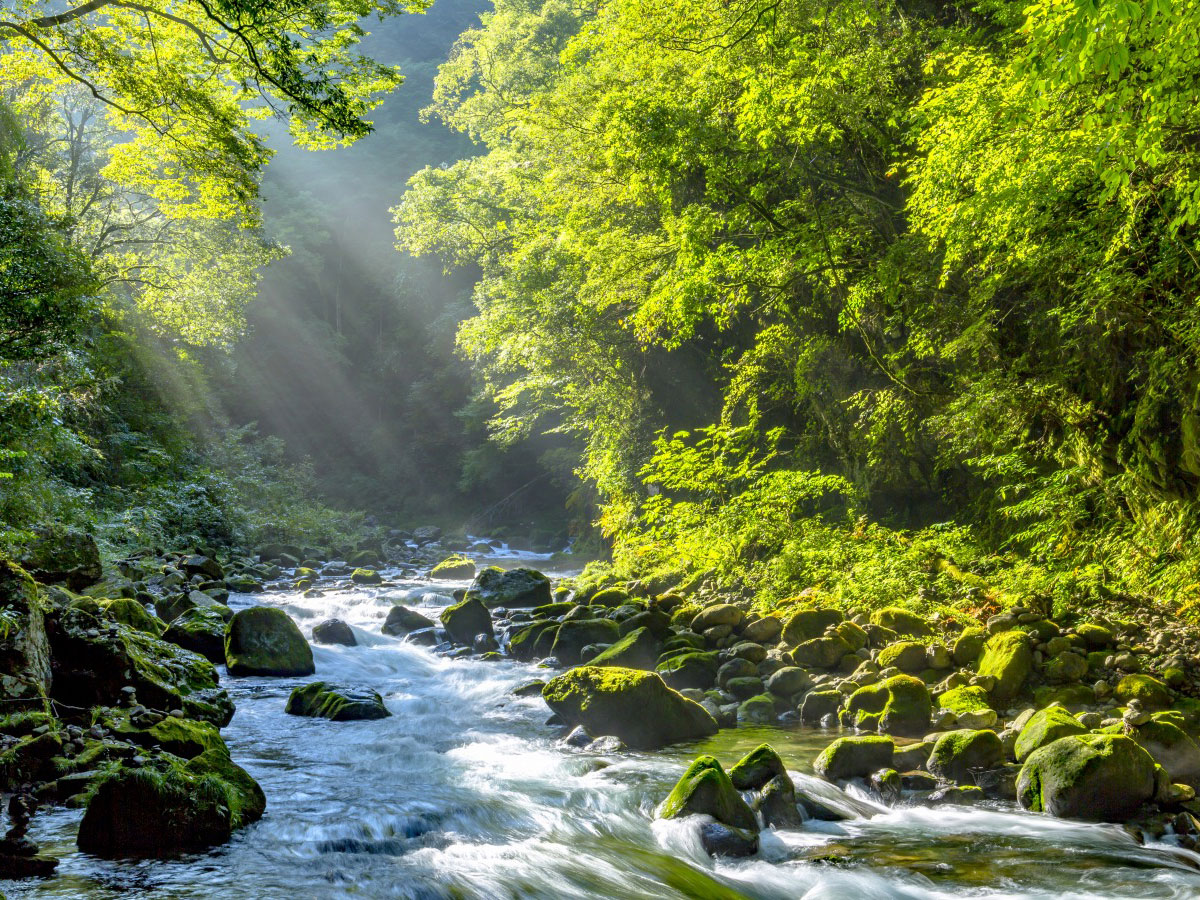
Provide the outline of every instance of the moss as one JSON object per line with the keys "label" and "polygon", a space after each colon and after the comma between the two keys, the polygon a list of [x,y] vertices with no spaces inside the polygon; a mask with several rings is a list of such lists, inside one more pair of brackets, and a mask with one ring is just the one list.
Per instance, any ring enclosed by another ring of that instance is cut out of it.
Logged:
{"label": "moss", "polygon": [[1165,684],[1152,676],[1135,674],[1123,677],[1116,686],[1114,693],[1117,699],[1124,703],[1128,703],[1131,699],[1138,699],[1146,709],[1151,710],[1165,709],[1171,707],[1172,697],[1171,692]]}
{"label": "moss", "polygon": [[847,713],[856,727],[901,735],[915,735],[923,733],[928,728],[932,711],[932,704],[928,689],[920,679],[907,675],[898,675],[876,684],[866,686],[855,691],[846,702]]}
{"label": "moss", "polygon": [[456,554],[446,558],[431,569],[430,576],[435,579],[473,579],[476,574],[476,566],[473,560],[465,556]]}
{"label": "moss", "polygon": [[730,781],[738,791],[758,790],[774,777],[788,778],[786,767],[777,752],[769,744],[761,744],[747,754],[729,770]]}
{"label": "moss", "polygon": [[901,635],[916,637],[928,637],[933,633],[924,618],[908,610],[894,606],[875,610],[871,615],[870,619],[873,624],[888,628]]}
{"label": "moss", "polygon": [[894,667],[911,674],[917,673],[926,668],[926,653],[924,645],[913,641],[902,641],[884,648],[879,653],[876,661],[881,668]]}
{"label": "moss", "polygon": [[224,643],[227,622],[221,611],[212,607],[198,607],[184,612],[171,622],[163,634],[163,639],[178,646],[199,654],[215,664],[225,662]]}
{"label": "moss", "polygon": [[706,645],[702,636],[690,633],[676,634],[663,643],[662,654],[668,654],[678,650],[689,652],[693,650],[703,651]]}
{"label": "moss", "polygon": [[1028,721],[1019,734],[1014,749],[1016,761],[1021,762],[1036,750],[1060,738],[1088,732],[1077,719],[1062,707],[1052,706],[1036,712]]}
{"label": "moss", "polygon": [[1097,624],[1085,623],[1076,627],[1076,633],[1083,638],[1087,646],[1092,649],[1098,649],[1111,646],[1114,638],[1111,629]]}
{"label": "moss", "polygon": [[589,598],[589,603],[593,605],[604,607],[617,607],[629,601],[631,595],[624,588],[618,587],[610,587],[598,591]]}
{"label": "moss", "polygon": [[103,775],[86,796],[87,808],[79,827],[77,842],[83,851],[106,857],[164,856],[182,851],[202,849],[227,840],[233,830],[262,816],[266,800],[258,784],[222,750],[211,749],[186,762],[166,754],[153,756],[146,765],[137,768],[121,763]]}
{"label": "moss", "polygon": [[564,615],[577,604],[565,601],[550,603],[534,608],[530,611],[535,620],[542,619],[549,619]]}
{"label": "moss", "polygon": [[280,608],[258,606],[239,611],[229,624],[225,639],[225,657],[229,672],[234,675],[299,676],[312,674],[315,670],[311,648],[291,618]]}
{"label": "moss", "polygon": [[184,759],[190,759],[210,750],[227,751],[225,743],[214,724],[168,715],[151,727],[140,727],[132,724],[128,710],[106,709],[102,708],[95,711],[94,720],[122,739],[146,748],[158,748]]}
{"label": "moss", "polygon": [[457,643],[469,646],[477,634],[494,634],[490,613],[481,600],[469,594],[462,602],[449,607],[442,612],[440,619],[451,639]]}
{"label": "moss", "polygon": [[642,627],[630,632],[589,662],[593,666],[614,666],[637,669],[651,670],[655,667],[661,643],[648,627]]}
{"label": "moss", "polygon": [[679,818],[691,815],[707,815],[723,824],[757,833],[758,825],[754,813],[742,798],[719,762],[713,756],[702,756],[694,760],[659,807],[658,814],[661,818]]}
{"label": "moss", "polygon": [[543,698],[568,726],[581,725],[593,736],[614,734],[634,749],[652,749],[674,742],[708,736],[717,730],[716,723],[705,709],[672,690],[655,674],[624,668],[582,666],[552,679],[543,690]]}
{"label": "moss", "polygon": [[783,626],[782,640],[793,647],[810,640],[823,636],[828,627],[835,626],[844,620],[840,611],[829,608],[810,608],[798,610],[788,617]]}
{"label": "moss", "polygon": [[512,608],[540,607],[550,603],[553,598],[549,578],[540,572],[527,568],[518,568],[506,571],[495,566],[490,566],[480,570],[467,592],[466,599],[477,599],[488,608]]}
{"label": "moss", "polygon": [[890,737],[880,736],[854,736],[840,738],[832,742],[814,761],[814,771],[821,776],[834,781],[857,777],[864,777],[880,769],[891,768],[895,745]]}
{"label": "moss", "polygon": [[619,630],[616,622],[608,619],[586,619],[566,620],[560,625],[550,652],[564,665],[575,665],[582,661],[582,650],[590,644],[613,644],[618,640]]}
{"label": "moss", "polygon": [[839,635],[820,637],[802,642],[790,653],[795,665],[805,668],[831,668],[837,666],[845,656],[852,653],[850,645]]}
{"label": "moss", "polygon": [[515,658],[524,661],[528,661],[535,658],[535,649],[540,635],[544,632],[548,632],[552,635],[546,647],[547,653],[560,624],[553,620],[536,620],[514,631],[509,639],[508,649],[510,654]]}
{"label": "moss", "polygon": [[980,687],[967,685],[954,688],[938,696],[938,707],[946,709],[958,715],[991,711],[992,709],[988,699],[988,693]]}
{"label": "moss", "polygon": [[1089,685],[1077,684],[1062,686],[1047,685],[1034,690],[1034,700],[1038,707],[1045,707],[1054,704],[1058,704],[1074,712],[1078,712],[1095,703],[1096,699],[1094,689]]}
{"label": "moss", "polygon": [[973,771],[996,768],[1004,759],[1004,747],[995,731],[962,729],[941,735],[935,743],[928,762],[929,771],[936,776],[962,784],[973,783]]}
{"label": "moss", "polygon": [[106,615],[113,620],[157,637],[161,636],[166,629],[166,624],[162,620],[148,612],[140,602],[127,598],[119,598],[114,600],[106,601],[100,604]]}
{"label": "moss", "polygon": [[775,705],[775,701],[769,694],[757,694],[746,699],[739,705],[737,713],[738,722],[743,724],[774,725],[778,718]]}
{"label": "moss", "polygon": [[321,680],[297,687],[291,692],[285,707],[285,712],[295,715],[324,718],[334,721],[371,720],[386,718],[391,715],[383,703],[382,698],[376,691],[352,691],[331,686]]}
{"label": "moss", "polygon": [[987,641],[979,660],[978,671],[980,675],[993,677],[997,680],[992,695],[1002,700],[1013,698],[1021,690],[1032,668],[1032,653],[1027,635],[1018,631],[1008,631],[994,635]]}
{"label": "moss", "polygon": [[371,569],[365,568],[355,568],[351,575],[351,581],[356,584],[367,586],[380,585],[383,581],[383,577],[377,572]]}
{"label": "moss", "polygon": [[956,665],[965,666],[977,661],[986,643],[988,636],[986,630],[980,627],[968,627],[961,632],[954,644],[952,651],[952,656]]}
{"label": "moss", "polygon": [[676,689],[692,688],[705,689],[714,683],[719,664],[718,655],[714,652],[686,652],[659,663],[656,670],[667,684]]}
{"label": "moss", "polygon": [[1158,717],[1125,732],[1150,754],[1169,774],[1171,782],[1188,785],[1194,788],[1200,787],[1200,746],[1176,724]]}

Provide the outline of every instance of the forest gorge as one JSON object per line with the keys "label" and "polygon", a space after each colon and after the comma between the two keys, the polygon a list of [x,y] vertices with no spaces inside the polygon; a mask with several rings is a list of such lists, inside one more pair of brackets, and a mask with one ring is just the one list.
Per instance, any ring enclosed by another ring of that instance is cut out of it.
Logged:
{"label": "forest gorge", "polygon": [[[15,895],[116,897],[130,888],[119,859],[162,857],[146,896],[338,896],[477,896],[933,897],[1012,888],[1021,897],[1059,896],[1091,877],[1089,897],[1194,897],[1200,888],[1200,4],[1178,0],[929,3],[922,0],[435,0],[7,0],[0,12],[0,778],[6,813],[0,873]],[[607,824],[547,833],[530,824],[586,808]],[[381,782],[386,745],[423,774],[412,783]],[[477,851],[500,831],[514,836],[512,871]],[[984,846],[1024,830],[982,862],[952,836],[975,827]],[[355,833],[337,830],[382,793],[391,805]],[[219,851],[249,869],[242,884],[202,862]],[[582,847],[575,868],[542,844]],[[1067,826],[1082,857],[1060,856]],[[538,781],[512,765],[540,758]]]}

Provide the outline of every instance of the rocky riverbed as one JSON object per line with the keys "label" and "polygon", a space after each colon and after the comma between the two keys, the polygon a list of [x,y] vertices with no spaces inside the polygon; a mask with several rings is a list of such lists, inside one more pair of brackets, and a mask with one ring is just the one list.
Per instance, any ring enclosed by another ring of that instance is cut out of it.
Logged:
{"label": "rocky riverbed", "polygon": [[[216,559],[203,553],[129,561],[104,586],[131,603],[84,600],[62,588],[46,591],[44,614],[52,718],[7,718],[5,759],[40,759],[32,770],[9,768],[8,791],[40,803],[23,838],[56,872],[5,886],[13,896],[341,896],[460,896],[1041,897],[1191,897],[1200,893],[1193,814],[1196,752],[1188,634],[1109,620],[1062,623],[1020,608],[980,623],[915,619],[902,610],[834,611],[803,597],[776,616],[756,616],[748,603],[579,579],[562,585],[549,561],[477,544],[464,560],[435,541],[405,543],[351,561],[264,547],[259,558]],[[94,647],[125,647],[136,666],[105,682]],[[170,834],[183,809],[192,843],[181,846]],[[39,758],[30,750],[58,738],[54,753]],[[174,801],[156,813],[146,796]],[[154,614],[179,606],[169,624]]]}

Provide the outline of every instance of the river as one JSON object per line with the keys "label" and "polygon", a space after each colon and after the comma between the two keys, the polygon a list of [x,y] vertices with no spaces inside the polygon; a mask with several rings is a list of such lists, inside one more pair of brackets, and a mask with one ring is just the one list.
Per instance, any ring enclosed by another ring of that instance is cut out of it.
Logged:
{"label": "river", "polygon": [[31,835],[62,860],[56,876],[44,881],[2,884],[8,897],[306,900],[310,898],[777,898],[791,900],[926,900],[956,898],[1200,898],[1200,856],[1166,845],[1141,847],[1119,827],[1066,822],[1003,807],[887,809],[858,798],[858,817],[843,823],[808,823],[800,832],[764,832],[760,854],[748,860],[712,862],[685,825],[653,821],[653,810],[693,756],[710,751],[728,765],[761,741],[773,743],[800,782],[833,733],[816,729],[746,728],[722,732],[708,741],[651,754],[597,755],[559,747],[543,701],[509,697],[512,686],[546,673],[522,663],[449,660],[378,633],[392,600],[402,600],[431,616],[447,604],[455,584],[405,580],[390,588],[356,588],[308,598],[292,591],[233,596],[231,606],[270,603],[286,609],[307,633],[320,620],[335,615],[354,626],[359,647],[313,646],[318,679],[378,689],[393,715],[383,721],[339,723],[289,716],[282,711],[289,690],[306,679],[223,678],[239,709],[225,733],[235,759],[260,781],[268,798],[267,816],[212,852],[177,859],[129,862],[97,860],[75,850],[74,835],[81,813],[62,809],[40,814]]}

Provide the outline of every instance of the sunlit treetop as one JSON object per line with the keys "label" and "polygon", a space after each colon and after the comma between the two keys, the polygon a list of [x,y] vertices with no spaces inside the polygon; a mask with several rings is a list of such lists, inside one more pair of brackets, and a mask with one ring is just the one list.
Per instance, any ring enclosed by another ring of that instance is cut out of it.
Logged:
{"label": "sunlit treetop", "polygon": [[355,51],[365,33],[360,20],[425,10],[430,0],[93,0],[76,4],[35,0],[5,0],[0,18],[0,83],[54,93],[69,87],[86,89],[108,107],[111,124],[128,138],[113,148],[105,175],[154,198],[165,212],[212,217],[252,216],[258,171],[270,154],[251,126],[253,120],[274,116],[287,120],[296,141],[314,148],[352,142],[370,132],[369,111],[402,80],[397,70]]}

